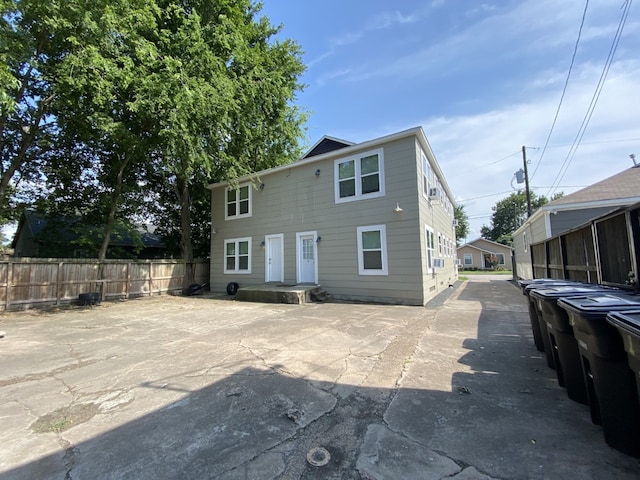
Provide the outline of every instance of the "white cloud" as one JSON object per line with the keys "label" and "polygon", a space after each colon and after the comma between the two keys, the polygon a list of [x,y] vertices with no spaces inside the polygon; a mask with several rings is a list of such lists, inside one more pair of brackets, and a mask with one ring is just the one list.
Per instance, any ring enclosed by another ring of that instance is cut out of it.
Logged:
{"label": "white cloud", "polygon": [[334,55],[339,49],[356,43],[368,34],[372,32],[392,28],[397,25],[409,24],[418,21],[420,15],[414,14],[405,15],[396,10],[392,12],[385,12],[375,15],[369,19],[357,30],[345,33],[337,37],[333,38],[329,41],[329,50],[308,62],[308,67],[311,67]]}
{"label": "white cloud", "polygon": [[[520,146],[542,147],[547,137],[559,100],[559,89],[539,91],[540,79],[533,78],[529,85],[524,85],[523,99],[527,97],[529,87],[537,91],[528,102],[521,101],[475,115],[429,118],[421,122],[452,190],[458,199],[477,199],[470,202],[463,202],[470,217],[485,216],[471,220],[472,231],[470,238],[479,236],[481,225],[490,223],[491,207],[511,190],[512,174],[523,166]],[[590,101],[602,67],[589,64],[578,66],[575,78],[567,91],[553,135],[536,175],[531,182],[536,194],[548,196],[565,160],[569,161],[567,171],[557,191],[571,192],[617,173],[632,165],[629,154],[640,150],[640,127],[634,105],[640,101],[640,61],[624,61],[613,65],[582,142],[571,159],[567,160],[570,150]],[[530,175],[538,164],[541,150],[527,150]],[[514,153],[518,155],[501,160]]]}

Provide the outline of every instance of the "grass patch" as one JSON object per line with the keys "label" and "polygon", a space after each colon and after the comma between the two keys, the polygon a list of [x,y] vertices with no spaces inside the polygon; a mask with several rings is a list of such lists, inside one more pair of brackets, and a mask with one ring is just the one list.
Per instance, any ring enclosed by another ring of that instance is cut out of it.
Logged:
{"label": "grass patch", "polygon": [[464,275],[508,275],[512,276],[512,274],[513,274],[511,270],[478,270],[474,271],[470,270],[466,270],[458,272]]}

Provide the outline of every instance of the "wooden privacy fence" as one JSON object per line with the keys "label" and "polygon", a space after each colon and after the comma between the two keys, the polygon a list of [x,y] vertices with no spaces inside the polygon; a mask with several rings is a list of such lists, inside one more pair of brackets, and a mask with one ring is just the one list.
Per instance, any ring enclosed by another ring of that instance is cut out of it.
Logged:
{"label": "wooden privacy fence", "polygon": [[531,246],[531,253],[534,278],[553,278],[605,284],[634,290],[638,290],[638,272],[640,268],[640,205],[635,205],[629,208],[618,210],[595,219],[590,222]]}
{"label": "wooden privacy fence", "polygon": [[[41,306],[56,305],[76,301],[81,293],[99,293],[101,299],[127,298],[153,295],[181,289],[185,271],[185,262],[181,260],[106,260],[102,263],[92,259],[60,259],[18,258],[0,262],[0,310],[22,309]],[[200,285],[209,281],[209,263],[206,259],[193,261],[194,281]]]}

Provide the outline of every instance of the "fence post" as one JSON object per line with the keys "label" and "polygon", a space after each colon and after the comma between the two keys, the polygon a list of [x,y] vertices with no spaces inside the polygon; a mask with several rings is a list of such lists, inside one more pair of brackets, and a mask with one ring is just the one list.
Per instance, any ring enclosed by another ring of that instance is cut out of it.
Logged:
{"label": "fence post", "polygon": [[149,261],[148,266],[149,264],[149,296],[151,297],[153,294],[153,273],[152,268],[153,264],[152,261]]}
{"label": "fence post", "polygon": [[129,297],[130,274],[130,268],[131,264],[129,261],[126,265],[126,275],[125,294],[125,298],[128,299]]}
{"label": "fence post", "polygon": [[62,278],[61,280],[62,274],[63,262],[59,262],[58,265],[56,283],[56,305],[60,305]]}
{"label": "fence post", "polygon": [[9,310],[10,304],[11,304],[10,300],[11,280],[13,276],[13,262],[9,261],[7,265],[6,282],[6,293],[5,306],[5,310]]}

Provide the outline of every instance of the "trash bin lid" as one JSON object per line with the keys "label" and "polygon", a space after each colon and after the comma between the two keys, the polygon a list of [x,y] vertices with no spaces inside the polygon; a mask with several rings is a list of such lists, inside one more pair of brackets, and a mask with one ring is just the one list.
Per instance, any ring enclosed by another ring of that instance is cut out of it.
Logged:
{"label": "trash bin lid", "polygon": [[589,284],[568,280],[545,279],[539,282],[533,281],[523,286],[523,294],[529,295],[532,290],[536,289],[553,287],[554,286],[580,286],[584,285],[589,286]]}
{"label": "trash bin lid", "polygon": [[613,311],[608,314],[606,318],[606,321],[615,327],[640,339],[640,309],[635,310],[630,310],[622,312],[620,311]]}
{"label": "trash bin lid", "polygon": [[530,296],[548,301],[555,301],[563,297],[580,296],[584,296],[596,294],[603,294],[620,290],[613,287],[607,287],[599,285],[591,285],[580,284],[577,285],[540,286],[531,290]]}
{"label": "trash bin lid", "polygon": [[599,294],[583,296],[563,297],[558,300],[558,305],[566,310],[577,314],[583,318],[594,320],[600,319],[604,321],[608,313],[612,311],[621,311],[636,310],[640,309],[640,295],[617,293],[607,293],[605,294]]}

